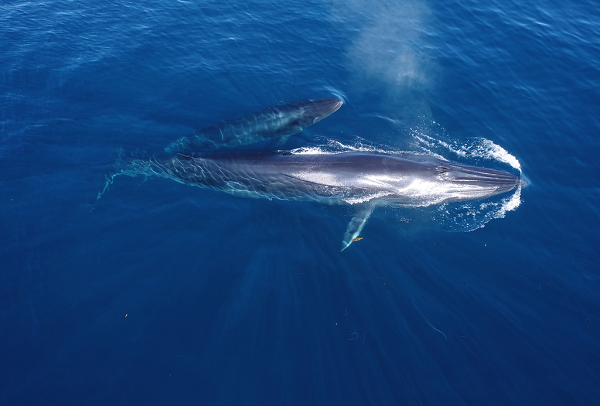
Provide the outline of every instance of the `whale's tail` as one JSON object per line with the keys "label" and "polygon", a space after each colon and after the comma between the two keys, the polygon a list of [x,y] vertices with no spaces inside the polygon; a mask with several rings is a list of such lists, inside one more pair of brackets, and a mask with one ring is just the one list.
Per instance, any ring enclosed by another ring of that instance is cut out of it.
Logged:
{"label": "whale's tail", "polygon": [[110,185],[114,182],[114,178],[120,175],[125,175],[133,177],[146,174],[137,169],[135,163],[145,160],[148,160],[152,157],[144,151],[140,151],[138,150],[130,152],[126,152],[123,148],[118,148],[115,152],[114,157],[111,164],[107,165],[107,171],[104,175],[104,180],[102,189],[97,193],[96,203],[108,189]]}

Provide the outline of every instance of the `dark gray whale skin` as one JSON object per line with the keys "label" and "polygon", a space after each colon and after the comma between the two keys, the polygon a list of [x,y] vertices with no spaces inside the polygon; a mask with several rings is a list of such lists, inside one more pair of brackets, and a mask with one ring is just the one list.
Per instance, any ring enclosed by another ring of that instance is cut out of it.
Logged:
{"label": "dark gray whale skin", "polygon": [[520,177],[503,171],[465,165],[439,159],[426,155],[407,154],[397,155],[378,153],[356,152],[305,154],[299,154],[258,151],[228,151],[198,152],[193,156],[182,154],[168,154],[154,158],[127,160],[118,165],[113,176],[122,174],[132,176],[142,175],[168,178],[181,183],[222,191],[236,196],[258,198],[315,201],[326,204],[348,204],[357,206],[357,213],[350,223],[343,240],[342,250],[348,247],[359,234],[374,208],[379,205],[391,204],[414,207],[487,198],[514,190],[525,185]]}
{"label": "dark gray whale skin", "polygon": [[318,122],[338,110],[344,102],[338,99],[326,99],[310,100],[304,99],[288,104],[270,107],[264,110],[233,119],[224,120],[198,131],[193,135],[182,138],[168,146],[165,151],[169,153],[183,153],[190,154],[197,151],[207,151],[219,149],[225,147],[234,147],[256,143],[270,138],[280,138],[279,144],[283,144],[291,135],[301,132],[305,128]]}

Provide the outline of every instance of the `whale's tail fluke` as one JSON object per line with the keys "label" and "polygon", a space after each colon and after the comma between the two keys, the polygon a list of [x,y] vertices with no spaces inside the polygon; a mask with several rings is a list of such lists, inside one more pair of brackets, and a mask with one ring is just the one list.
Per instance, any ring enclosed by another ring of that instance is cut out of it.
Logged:
{"label": "whale's tail fluke", "polygon": [[115,152],[112,163],[107,166],[107,171],[104,176],[104,183],[101,191],[97,193],[96,203],[108,189],[113,182],[115,177],[121,175],[136,176],[144,173],[136,169],[135,161],[141,162],[149,160],[151,157],[147,152],[138,150],[130,152],[125,152],[124,148],[118,148]]}

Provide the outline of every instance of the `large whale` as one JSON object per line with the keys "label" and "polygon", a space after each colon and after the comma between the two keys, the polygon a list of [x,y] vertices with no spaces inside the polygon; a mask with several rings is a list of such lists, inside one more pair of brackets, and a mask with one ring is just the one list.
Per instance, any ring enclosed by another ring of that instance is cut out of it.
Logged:
{"label": "large whale", "polygon": [[171,179],[181,183],[222,191],[236,196],[258,198],[314,201],[326,204],[343,204],[356,206],[356,212],[349,224],[342,240],[342,250],[346,249],[359,235],[375,207],[390,204],[414,207],[481,199],[515,190],[525,184],[520,177],[503,171],[459,164],[426,155],[353,152],[312,154],[304,153],[226,150],[222,151],[197,152],[194,156],[177,153],[148,158],[136,158],[118,161],[109,182],[117,175],[143,176],[158,176]]}
{"label": "large whale", "polygon": [[339,109],[343,103],[342,99],[326,99],[310,100],[304,99],[288,104],[270,107],[264,110],[246,115],[238,118],[224,120],[198,131],[193,135],[181,138],[168,146],[165,151],[169,153],[184,153],[188,154],[198,151],[214,150],[225,147],[234,147],[256,143],[270,138],[280,138],[279,144],[283,144],[292,135],[298,133],[307,127],[316,123],[330,115]]}

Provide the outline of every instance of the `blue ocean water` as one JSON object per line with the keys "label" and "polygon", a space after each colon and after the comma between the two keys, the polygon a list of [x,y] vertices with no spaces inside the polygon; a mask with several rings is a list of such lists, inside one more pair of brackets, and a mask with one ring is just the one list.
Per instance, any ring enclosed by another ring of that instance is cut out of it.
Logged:
{"label": "blue ocean water", "polygon": [[[600,11],[595,2],[400,1],[206,2],[156,0],[140,2],[4,1],[0,7],[0,398],[2,405],[188,404],[301,405],[313,404],[592,405],[600,400],[600,271],[598,250],[599,208]],[[500,199],[488,211],[472,206],[378,209],[367,223],[358,242],[340,253],[340,242],[353,209],[312,203],[240,198],[163,179],[119,177],[96,202],[117,149],[154,152],[199,128],[286,101],[337,96],[346,102],[338,112],[291,138],[284,148],[313,147],[329,143],[435,153],[455,161],[515,171],[517,162],[529,183],[508,209]]]}

